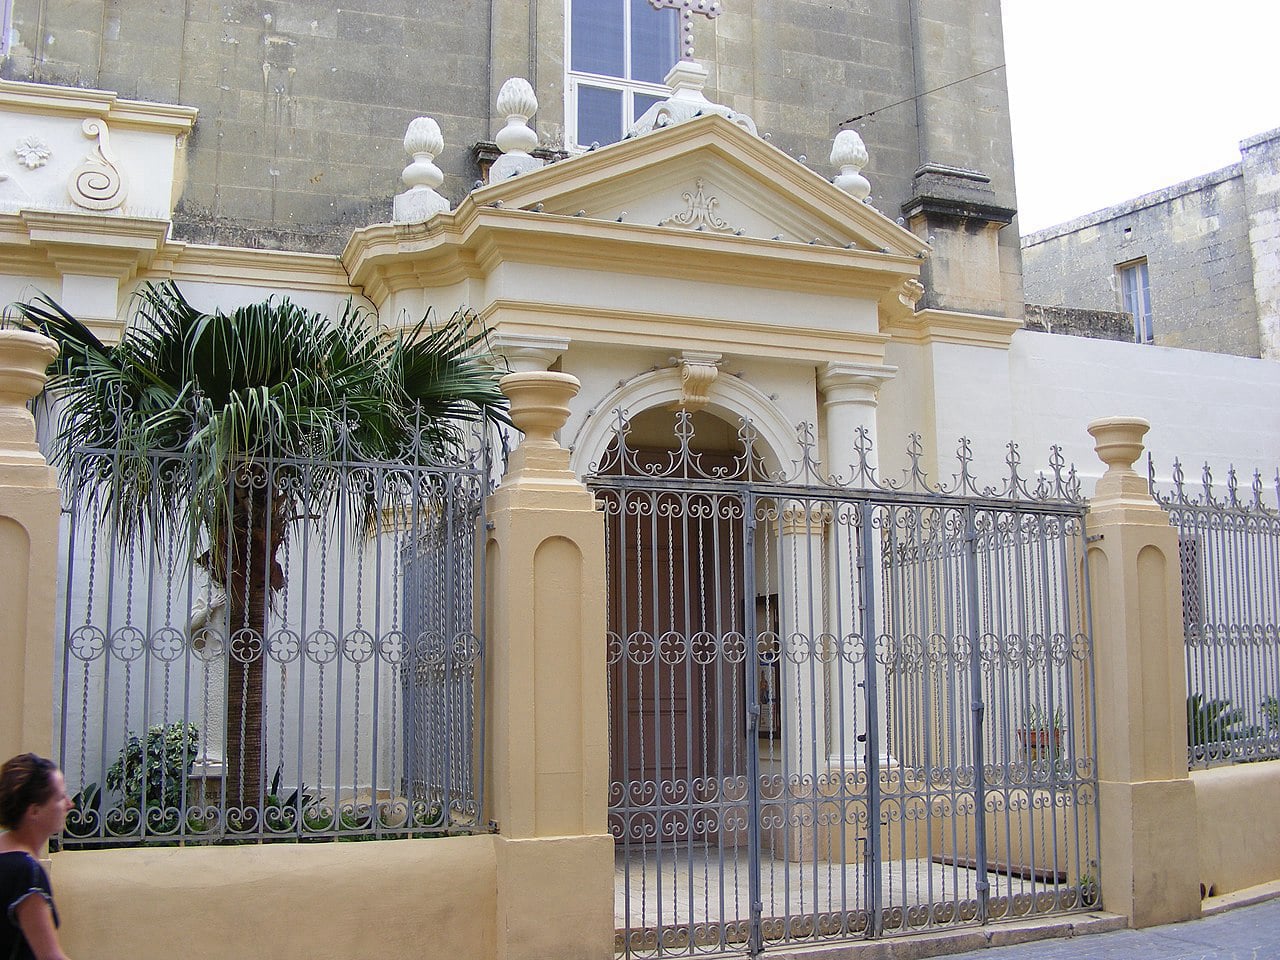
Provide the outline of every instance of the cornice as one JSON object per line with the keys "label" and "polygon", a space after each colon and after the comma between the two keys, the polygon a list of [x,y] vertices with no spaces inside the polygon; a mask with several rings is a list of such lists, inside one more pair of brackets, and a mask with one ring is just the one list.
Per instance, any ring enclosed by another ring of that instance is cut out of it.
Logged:
{"label": "cornice", "polygon": [[934,309],[923,309],[910,316],[897,318],[885,325],[884,329],[895,342],[922,345],[943,343],[1008,349],[1015,332],[1023,327],[1022,321],[1009,318]]}
{"label": "cornice", "polygon": [[354,292],[339,257],[331,255],[173,242],[166,247],[163,258],[158,258],[144,275],[144,279],[168,279],[197,282],[227,282],[281,289],[308,290],[350,295]]}
{"label": "cornice", "polygon": [[924,241],[874,208],[861,203],[773,145],[715,113],[610,145],[542,168],[516,178],[477,189],[466,199],[483,206],[500,200],[510,208],[529,205],[615,182],[648,168],[656,168],[679,157],[704,150],[782,195],[819,217],[852,232],[865,234],[873,247],[909,257],[924,255],[931,249]]}
{"label": "cornice", "polygon": [[722,278],[737,285],[842,295],[861,295],[879,301],[919,274],[919,259],[909,256],[786,241],[711,234],[628,222],[624,223],[475,205],[465,202],[457,211],[441,214],[425,225],[377,225],[354,232],[341,258],[353,282],[376,302],[401,289],[440,286],[487,274],[502,262],[515,262],[709,282]]}
{"label": "cornice", "polygon": [[0,214],[0,247],[5,248],[5,263],[11,269],[49,264],[60,274],[116,277],[123,282],[131,279],[154,260],[166,246],[169,220],[56,211],[23,209],[12,213]]}
{"label": "cornice", "polygon": [[123,99],[114,92],[0,79],[0,108],[33,113],[60,115],[81,119],[94,116],[104,118],[111,126],[162,132],[177,136],[189,133],[195,122],[198,111],[194,107]]}
{"label": "cornice", "polygon": [[506,335],[559,336],[578,344],[587,343],[667,349],[679,352],[698,351],[736,357],[812,363],[839,361],[878,365],[883,363],[885,346],[891,337],[877,333],[807,328],[783,322],[773,324],[716,317],[674,316],[667,313],[574,306],[553,303],[498,299],[487,304],[479,313],[480,319],[499,337]]}

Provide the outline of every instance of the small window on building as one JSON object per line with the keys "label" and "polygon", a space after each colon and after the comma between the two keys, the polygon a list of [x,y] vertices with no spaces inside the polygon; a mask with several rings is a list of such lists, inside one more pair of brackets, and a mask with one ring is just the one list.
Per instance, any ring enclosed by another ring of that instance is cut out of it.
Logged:
{"label": "small window on building", "polygon": [[1120,278],[1120,287],[1123,310],[1133,316],[1136,343],[1152,343],[1154,339],[1150,296],[1148,266],[1147,261],[1144,259],[1121,265],[1117,268]]}
{"label": "small window on building", "polygon": [[647,0],[567,0],[567,141],[570,148],[585,148],[594,143],[607,144],[621,139],[630,125],[652,105],[670,95],[662,81],[678,58],[679,18],[676,9],[655,10]]}

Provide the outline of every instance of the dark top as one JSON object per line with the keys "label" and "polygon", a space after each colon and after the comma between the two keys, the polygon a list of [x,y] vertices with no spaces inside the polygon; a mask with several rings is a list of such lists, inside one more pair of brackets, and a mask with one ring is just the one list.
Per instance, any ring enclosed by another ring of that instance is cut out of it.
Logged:
{"label": "dark top", "polygon": [[0,960],[34,960],[34,956],[25,938],[17,925],[16,913],[18,906],[30,896],[41,896],[51,906],[55,927],[59,922],[48,878],[39,862],[26,853],[20,852],[0,853],[0,905],[3,909],[3,915],[0,919]]}

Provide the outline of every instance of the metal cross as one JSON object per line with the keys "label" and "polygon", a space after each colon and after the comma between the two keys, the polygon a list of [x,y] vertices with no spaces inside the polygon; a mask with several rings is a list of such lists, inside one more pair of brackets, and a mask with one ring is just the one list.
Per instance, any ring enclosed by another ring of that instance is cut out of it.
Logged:
{"label": "metal cross", "polygon": [[679,10],[681,19],[681,38],[682,60],[693,61],[693,33],[692,18],[694,14],[701,14],[710,20],[719,16],[722,11],[720,0],[648,0],[652,7],[657,10],[668,8]]}

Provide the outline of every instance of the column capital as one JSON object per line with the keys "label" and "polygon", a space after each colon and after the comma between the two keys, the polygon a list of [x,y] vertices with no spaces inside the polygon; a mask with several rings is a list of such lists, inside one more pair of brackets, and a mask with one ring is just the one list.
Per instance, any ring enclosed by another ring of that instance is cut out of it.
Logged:
{"label": "column capital", "polygon": [[879,388],[895,377],[898,367],[890,365],[881,365],[847,361],[832,361],[819,371],[818,386],[825,393],[827,405],[854,403],[876,406]]}
{"label": "column capital", "polygon": [[544,372],[568,349],[570,342],[568,338],[498,332],[491,337],[495,352],[505,357],[512,373]]}

